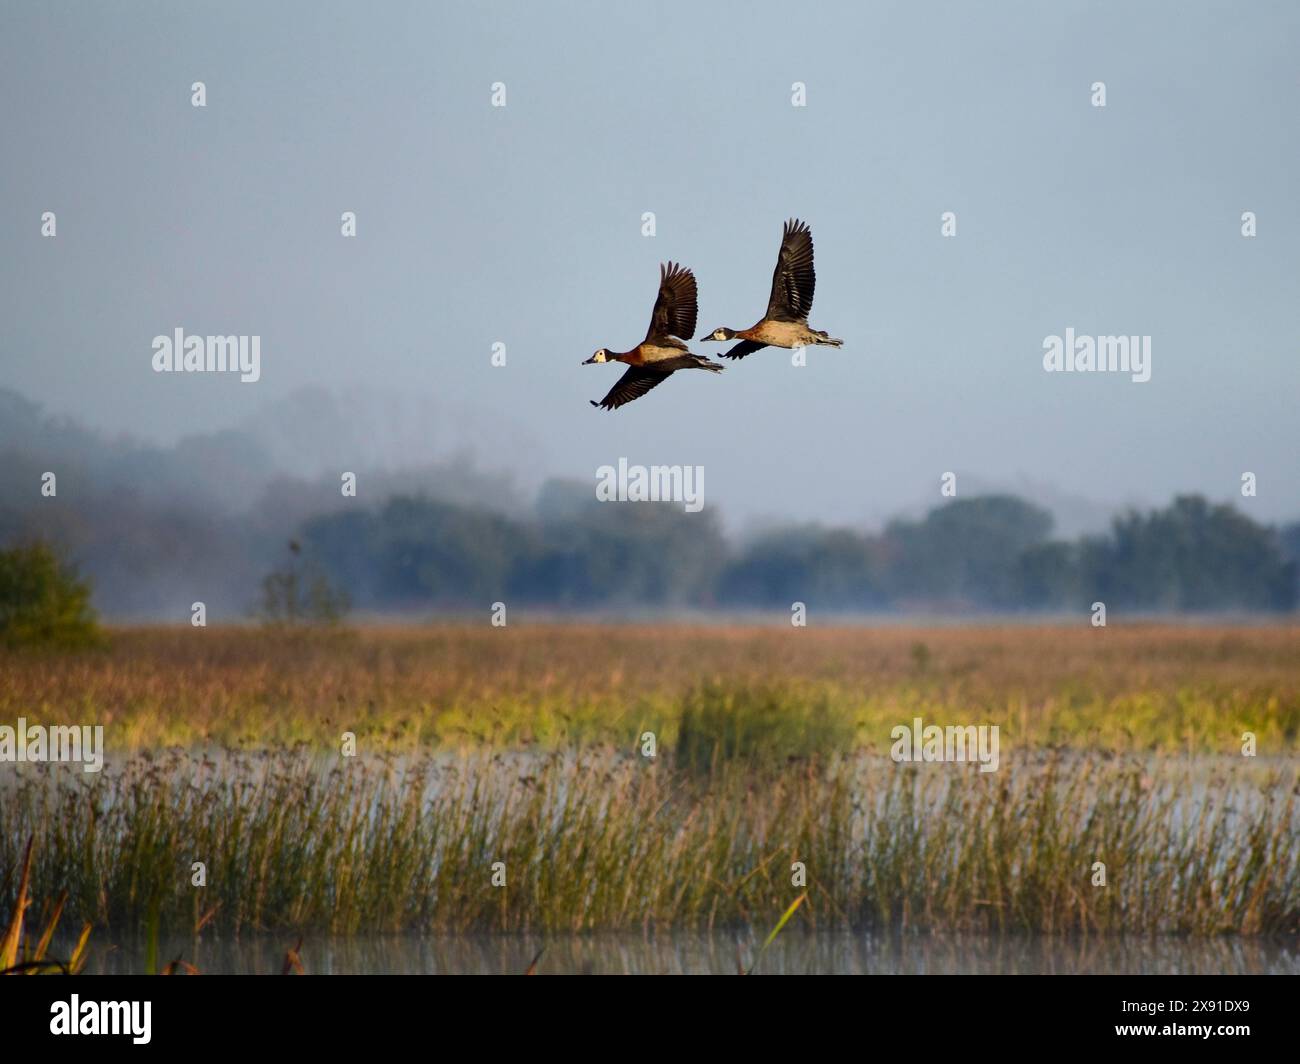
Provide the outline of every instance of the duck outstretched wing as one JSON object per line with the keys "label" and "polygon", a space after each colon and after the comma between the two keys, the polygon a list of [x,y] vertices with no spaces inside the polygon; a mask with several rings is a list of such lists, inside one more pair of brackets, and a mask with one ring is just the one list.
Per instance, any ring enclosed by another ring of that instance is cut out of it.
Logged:
{"label": "duck outstretched wing", "polygon": [[691,270],[674,263],[661,264],[661,280],[646,341],[663,340],[673,336],[687,341],[694,336],[697,319],[697,289],[696,280]]}
{"label": "duck outstretched wing", "polygon": [[649,366],[631,366],[604,398],[599,402],[591,401],[593,406],[612,411],[644,395],[663,381],[671,374],[671,370],[656,369]]}
{"label": "duck outstretched wing", "polygon": [[791,219],[784,224],[782,243],[774,273],[770,298],[766,314],[767,319],[781,321],[805,321],[812,307],[815,285],[814,251],[810,228],[799,219]]}

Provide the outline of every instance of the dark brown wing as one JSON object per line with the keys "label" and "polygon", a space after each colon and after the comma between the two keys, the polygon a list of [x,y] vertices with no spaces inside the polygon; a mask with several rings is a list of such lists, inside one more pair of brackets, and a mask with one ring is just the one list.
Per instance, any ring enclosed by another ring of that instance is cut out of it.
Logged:
{"label": "dark brown wing", "polygon": [[782,243],[774,273],[770,298],[766,314],[767,319],[781,321],[805,321],[811,309],[815,286],[814,252],[810,229],[806,224],[796,219],[792,219],[784,225]]}
{"label": "dark brown wing", "polygon": [[740,359],[761,349],[769,345],[753,341],[746,340],[734,346],[723,354],[723,357],[735,359]]}
{"label": "dark brown wing", "polygon": [[661,282],[646,340],[662,340],[672,336],[688,341],[693,337],[697,320],[697,291],[696,280],[690,270],[672,262],[661,266]]}
{"label": "dark brown wing", "polygon": [[612,389],[599,403],[592,401],[592,405],[608,410],[616,409],[642,396],[667,378],[672,371],[652,368],[647,366],[632,366],[623,375]]}

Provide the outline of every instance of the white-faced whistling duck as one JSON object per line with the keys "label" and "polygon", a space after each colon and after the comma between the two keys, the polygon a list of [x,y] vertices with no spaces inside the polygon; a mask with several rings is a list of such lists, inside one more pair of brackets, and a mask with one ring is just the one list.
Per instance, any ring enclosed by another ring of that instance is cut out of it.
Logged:
{"label": "white-faced whistling duck", "polygon": [[815,286],[814,251],[810,228],[798,219],[792,219],[784,224],[782,243],[774,273],[769,303],[764,317],[752,327],[738,331],[722,326],[701,340],[728,341],[738,337],[743,341],[724,353],[724,357],[738,359],[768,346],[792,348],[810,345],[842,346],[843,341],[829,336],[826,332],[810,329],[807,320],[813,300]]}
{"label": "white-faced whistling duck", "polygon": [[645,394],[679,369],[697,368],[718,372],[725,367],[705,357],[689,352],[685,341],[694,335],[697,318],[697,282],[690,270],[670,262],[661,266],[661,281],[649,328],[644,341],[628,352],[617,353],[601,348],[582,364],[617,362],[628,364],[629,368],[600,403],[592,401],[592,405],[608,410],[613,410]]}

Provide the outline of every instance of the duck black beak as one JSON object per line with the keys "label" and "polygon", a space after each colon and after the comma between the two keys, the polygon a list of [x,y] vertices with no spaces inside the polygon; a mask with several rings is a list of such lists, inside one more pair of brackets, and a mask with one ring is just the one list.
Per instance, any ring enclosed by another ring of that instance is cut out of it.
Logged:
{"label": "duck black beak", "polygon": [[581,362],[581,365],[592,364],[596,362],[595,355]]}

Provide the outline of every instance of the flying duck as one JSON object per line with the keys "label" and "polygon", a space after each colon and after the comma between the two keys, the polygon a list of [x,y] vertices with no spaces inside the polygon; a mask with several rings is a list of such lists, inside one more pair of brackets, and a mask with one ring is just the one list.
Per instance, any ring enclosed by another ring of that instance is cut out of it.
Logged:
{"label": "flying duck", "polygon": [[697,285],[692,272],[676,263],[661,264],[661,280],[648,331],[644,340],[630,351],[618,353],[601,348],[581,364],[621,362],[630,366],[616,384],[600,402],[591,401],[591,405],[608,410],[613,410],[645,394],[677,370],[694,368],[720,372],[725,366],[689,351],[685,342],[694,336],[697,318]]}
{"label": "flying duck", "polygon": [[842,346],[843,341],[809,327],[807,319],[812,305],[815,287],[814,252],[810,228],[798,218],[785,222],[782,242],[773,277],[770,300],[764,317],[751,328],[740,330],[722,327],[700,339],[726,342],[738,337],[743,341],[724,353],[724,357],[740,359],[767,346],[792,348],[809,345]]}

